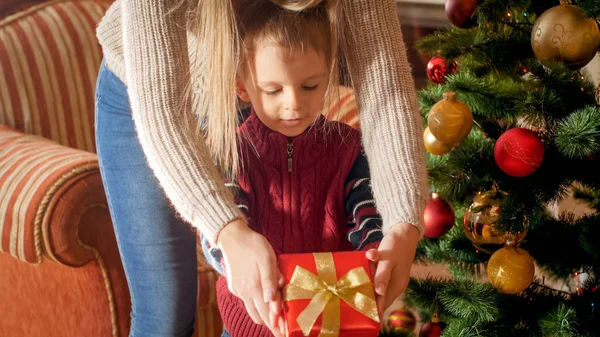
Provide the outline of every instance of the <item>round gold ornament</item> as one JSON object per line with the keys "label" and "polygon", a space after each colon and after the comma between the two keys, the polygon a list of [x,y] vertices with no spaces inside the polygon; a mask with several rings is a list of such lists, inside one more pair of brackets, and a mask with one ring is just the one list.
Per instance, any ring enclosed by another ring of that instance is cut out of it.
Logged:
{"label": "round gold ornament", "polygon": [[535,268],[533,259],[525,250],[512,245],[508,245],[498,250],[493,254],[488,262],[487,271],[488,277],[492,285],[498,290],[507,294],[516,294],[526,289],[533,281]]}
{"label": "round gold ornament", "polygon": [[464,103],[458,100],[454,92],[446,92],[443,99],[435,104],[431,109],[428,116],[428,126],[431,133],[436,139],[445,144],[452,145],[456,145],[468,135],[473,125],[473,115],[469,107]]}
{"label": "round gold ornament", "polygon": [[502,245],[508,241],[517,244],[521,242],[525,237],[529,226],[526,222],[523,226],[523,230],[515,233],[505,232],[499,222],[501,211],[501,206],[503,199],[508,193],[500,191],[496,185],[490,190],[485,192],[480,192],[474,197],[473,202],[464,212],[463,227],[465,234],[477,249],[491,253],[486,245]]}
{"label": "round gold ornament", "polygon": [[453,148],[453,146],[444,143],[440,141],[431,134],[429,127],[427,127],[424,132],[423,138],[424,140],[426,150],[432,154],[437,155],[444,155],[450,152]]}
{"label": "round gold ornament", "polygon": [[566,1],[561,1],[560,5],[551,8],[545,11],[536,21],[532,30],[531,43],[534,53],[539,60],[554,61],[562,61],[569,68],[574,70],[582,67],[589,63],[595,55],[600,45],[600,31],[595,20],[586,16],[585,12],[579,7],[566,4]]}

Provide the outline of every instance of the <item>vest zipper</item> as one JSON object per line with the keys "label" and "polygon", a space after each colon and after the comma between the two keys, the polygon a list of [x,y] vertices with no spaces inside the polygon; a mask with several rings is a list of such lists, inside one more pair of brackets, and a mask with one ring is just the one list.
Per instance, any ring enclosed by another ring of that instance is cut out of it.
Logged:
{"label": "vest zipper", "polygon": [[288,172],[292,172],[293,168],[293,158],[292,160],[293,152],[293,144],[291,140],[288,140],[287,146],[288,164]]}
{"label": "vest zipper", "polygon": [[[288,138],[287,147],[287,159],[288,173],[286,181],[287,181],[287,197],[288,201],[287,204],[284,204],[284,209],[287,209],[288,218],[286,222],[288,222],[287,226],[284,226],[284,239],[286,236],[286,231],[290,231],[288,235],[293,241],[294,233],[293,228],[292,205],[293,204],[292,199],[293,195],[292,190],[292,182],[293,160],[293,138]],[[286,250],[285,239],[283,249]]]}

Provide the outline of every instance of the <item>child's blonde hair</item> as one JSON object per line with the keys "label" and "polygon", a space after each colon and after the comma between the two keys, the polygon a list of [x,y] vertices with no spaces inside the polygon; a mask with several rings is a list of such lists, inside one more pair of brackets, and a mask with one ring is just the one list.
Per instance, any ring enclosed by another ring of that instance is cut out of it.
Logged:
{"label": "child's blonde hair", "polygon": [[[215,161],[223,172],[235,175],[238,168],[238,158],[236,136],[239,115],[238,110],[239,106],[235,90],[235,78],[244,68],[246,51],[251,51],[263,45],[273,43],[290,48],[290,52],[303,51],[311,47],[324,54],[330,70],[328,86],[324,106],[329,106],[334,101],[339,83],[339,56],[343,54],[338,52],[346,38],[343,34],[346,30],[344,0],[200,0],[196,17],[196,35],[199,41],[195,54],[197,59],[192,61],[192,67],[200,67],[206,70],[205,86],[202,95],[205,100],[198,105],[199,120],[203,123],[206,140]],[[201,69],[192,69],[192,74],[200,74]]]}

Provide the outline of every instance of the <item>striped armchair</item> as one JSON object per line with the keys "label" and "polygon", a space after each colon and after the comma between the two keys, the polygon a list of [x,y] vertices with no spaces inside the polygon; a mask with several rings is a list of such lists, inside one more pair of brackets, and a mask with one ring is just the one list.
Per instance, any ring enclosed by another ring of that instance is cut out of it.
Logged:
{"label": "striped armchair", "polygon": [[[95,27],[110,4],[110,0],[57,0],[41,3],[0,19],[0,313],[0,337],[20,336],[128,336],[130,324],[130,297],[116,243],[99,172],[94,139],[94,94],[97,74],[102,56],[95,34]],[[206,265],[199,249],[199,291],[196,336],[220,337],[222,324],[217,310],[214,293],[215,272]]]}
{"label": "striped armchair", "polygon": [[[4,18],[0,15],[0,276],[0,336],[8,337],[17,336],[128,336],[130,324],[130,298],[100,177],[94,139],[94,95],[97,73],[102,57],[95,35],[95,27],[110,4],[111,0],[54,0],[35,5]],[[196,336],[219,337],[223,328],[215,301],[215,272],[206,263],[199,246],[198,251],[199,294],[197,312]],[[340,101],[326,111],[329,118],[342,120],[358,128],[358,117],[353,94],[348,88],[342,88]]]}

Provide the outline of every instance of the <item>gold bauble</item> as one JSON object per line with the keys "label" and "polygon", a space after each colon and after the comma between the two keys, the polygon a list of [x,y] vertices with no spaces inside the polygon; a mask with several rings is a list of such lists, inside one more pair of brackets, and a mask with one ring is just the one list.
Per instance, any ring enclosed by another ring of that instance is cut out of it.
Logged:
{"label": "gold bauble", "polygon": [[532,283],[534,276],[534,261],[527,251],[511,245],[508,245],[496,251],[491,257],[488,263],[487,269],[488,277],[492,285],[498,290],[507,294],[515,294],[524,290]]}
{"label": "gold bauble", "polygon": [[437,155],[444,155],[452,150],[453,146],[444,143],[435,138],[431,133],[429,128],[426,128],[423,137],[426,150],[432,154]]}
{"label": "gold bauble", "polygon": [[458,100],[454,92],[445,92],[444,99],[436,103],[431,109],[428,116],[428,126],[432,135],[437,139],[443,143],[452,145],[456,145],[468,135],[473,125],[473,115],[469,107],[464,103]]}
{"label": "gold bauble", "polygon": [[568,5],[561,1],[561,5],[553,7],[545,11],[536,21],[532,31],[531,40],[531,45],[536,56],[539,60],[554,61],[562,61],[569,69],[578,69],[584,66],[592,60],[598,50],[600,43],[600,32],[598,25],[594,19],[588,17],[582,9],[576,6]]}
{"label": "gold bauble", "polygon": [[473,197],[473,202],[468,209],[465,210],[463,220],[463,228],[466,235],[476,248],[487,252],[485,245],[501,245],[509,241],[515,243],[520,243],[527,234],[528,226],[527,222],[523,226],[523,230],[515,233],[510,233],[500,229],[503,227],[499,222],[501,211],[501,206],[503,198],[507,195],[506,192],[500,191],[495,184],[491,190],[484,192],[480,192]]}

